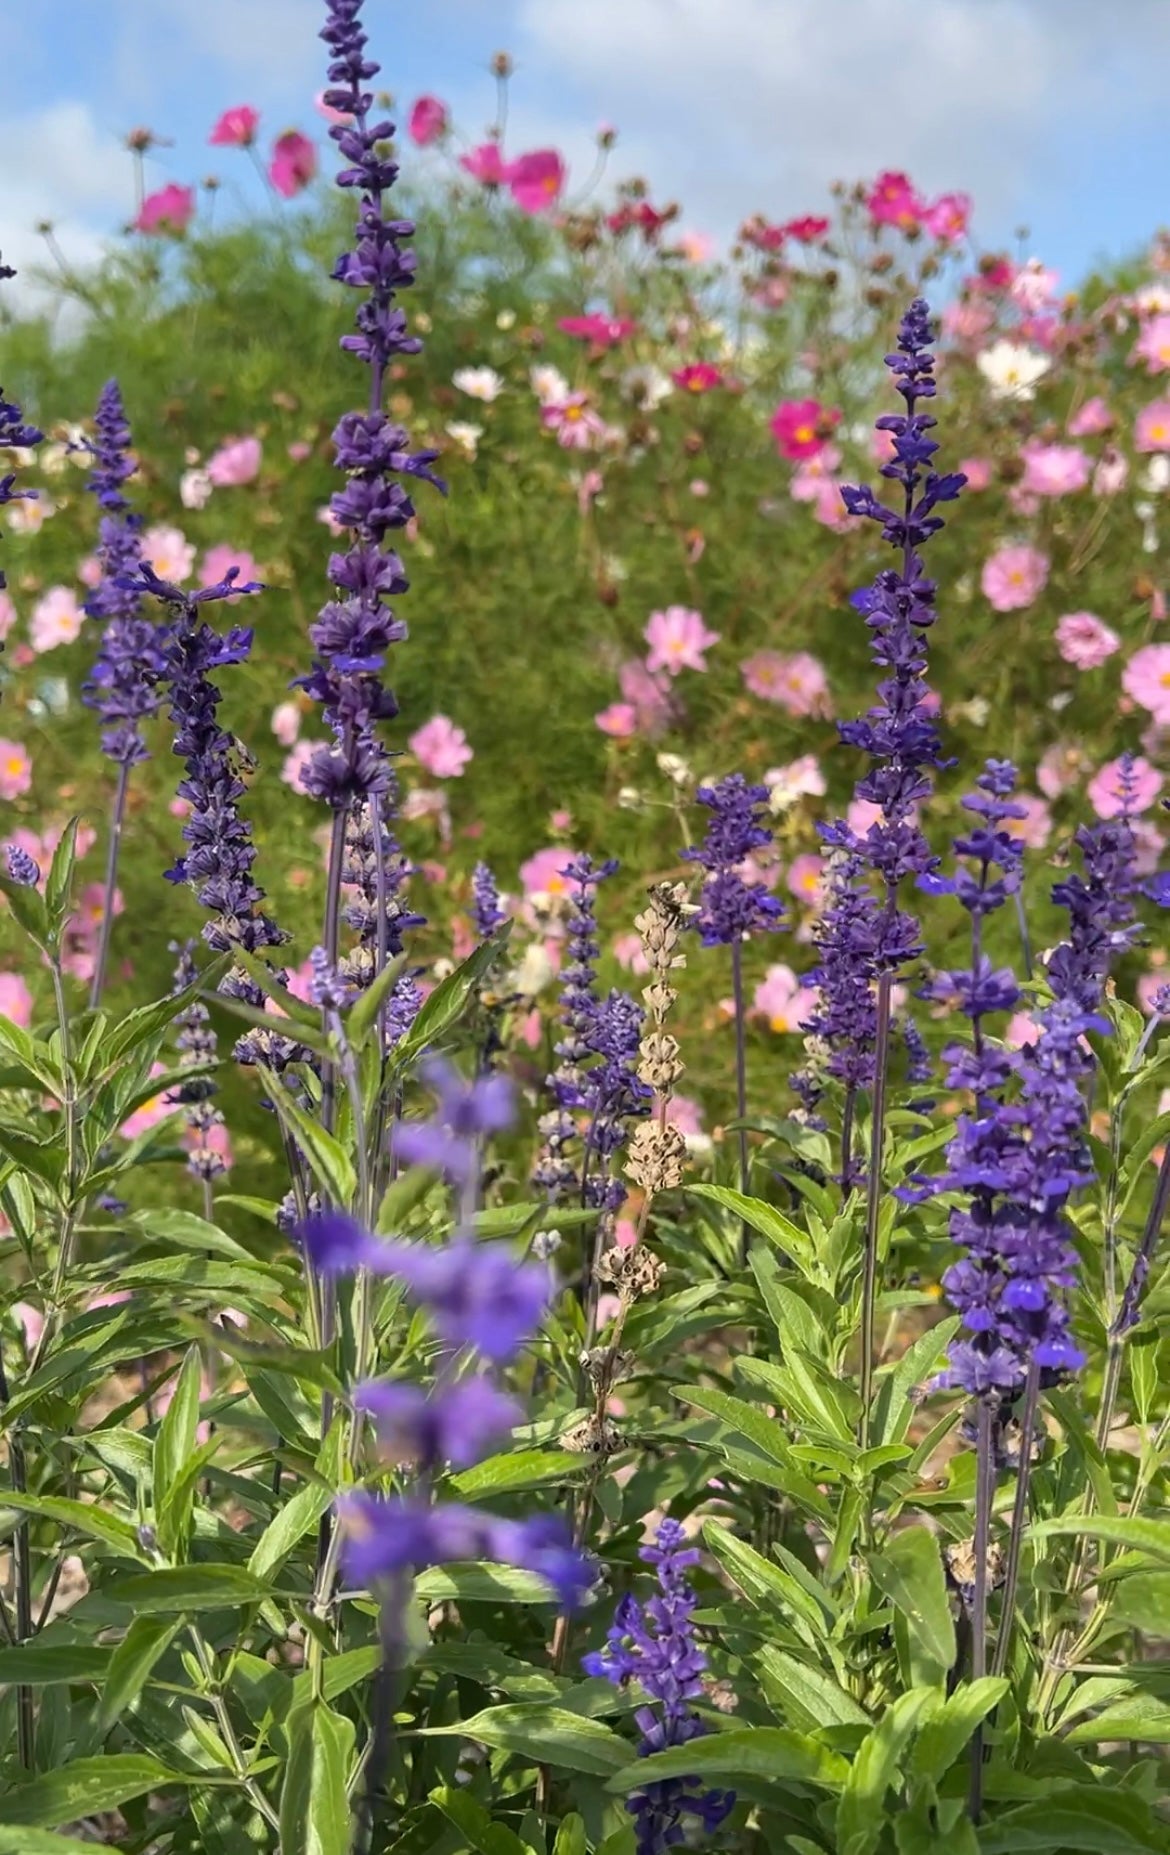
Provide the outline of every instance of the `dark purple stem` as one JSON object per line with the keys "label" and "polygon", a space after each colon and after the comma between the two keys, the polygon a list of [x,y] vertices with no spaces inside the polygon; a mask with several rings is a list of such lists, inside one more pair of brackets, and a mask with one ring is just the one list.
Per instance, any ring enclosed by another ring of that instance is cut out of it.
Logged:
{"label": "dark purple stem", "polygon": [[100,1002],[104,984],[112,932],[116,883],[130,772],[130,763],[125,761],[120,764],[111,821],[104,890],[103,912],[99,940],[89,998],[89,1009],[96,1010]]}
{"label": "dark purple stem", "polygon": [[1003,1674],[1009,1653],[1024,1532],[1028,1506],[1028,1494],[1033,1452],[1033,1436],[1039,1399],[1039,1368],[1033,1360],[1029,1368],[1021,1425],[1021,1441],[998,1633],[992,1672],[998,1676]]}
{"label": "dark purple stem", "polygon": [[[739,1188],[743,1195],[748,1195],[750,1184],[750,1166],[746,1123],[747,1107],[746,1074],[746,1033],[741,943],[735,940],[731,946],[731,954],[736,1042],[736,1091],[738,1128]],[[746,1267],[750,1234],[748,1224],[742,1223],[740,1238],[740,1267]]]}
{"label": "dark purple stem", "polygon": [[[988,1589],[988,1561],[990,1542],[990,1527],[995,1478],[993,1451],[993,1415],[990,1403],[984,1398],[979,1401],[977,1445],[974,1551],[975,1564],[971,1663],[972,1681],[982,1679],[987,1673]],[[972,1738],[969,1795],[969,1814],[973,1825],[979,1822],[982,1810],[984,1745],[981,1726]]]}
{"label": "dark purple stem", "polygon": [[876,993],[876,1018],[870,1152],[867,1186],[866,1230],[862,1289],[860,1394],[861,1398],[860,1445],[862,1451],[868,1447],[874,1371],[873,1336],[877,1285],[878,1241],[885,1124],[892,974],[887,971],[879,976]]}

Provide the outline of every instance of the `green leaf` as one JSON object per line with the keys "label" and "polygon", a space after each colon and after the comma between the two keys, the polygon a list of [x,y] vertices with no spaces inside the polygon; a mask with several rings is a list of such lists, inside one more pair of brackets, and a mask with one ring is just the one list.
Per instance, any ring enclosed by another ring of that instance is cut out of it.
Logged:
{"label": "green leaf", "polygon": [[280,1805],[280,1855],[347,1855],[351,1847],[351,1816],[347,1789],[355,1739],[354,1722],[320,1702],[297,1715],[290,1731],[290,1753]]}
{"label": "green leaf", "polygon": [[464,1791],[449,1787],[439,1787],[430,1793],[430,1801],[460,1832],[465,1839],[467,1848],[479,1855],[530,1855],[529,1850],[509,1828],[493,1821],[488,1811]]}
{"label": "green leaf", "polygon": [[710,1520],[703,1525],[704,1545],[747,1597],[757,1603],[770,1604],[789,1620],[806,1626],[803,1633],[825,1640],[833,1618],[827,1594],[814,1596],[786,1569],[773,1563],[718,1522]]}
{"label": "green leaf", "polygon": [[733,1784],[738,1780],[757,1778],[783,1782],[807,1782],[834,1789],[844,1786],[850,1772],[846,1759],[808,1736],[786,1728],[750,1727],[705,1736],[628,1763],[607,1784],[605,1789],[622,1795],[670,1777],[695,1776],[714,1784]]}
{"label": "green leaf", "polygon": [[250,1252],[216,1225],[188,1211],[166,1207],[157,1207],[132,1213],[126,1221],[129,1226],[167,1246],[173,1245],[204,1254],[214,1254],[249,1264],[257,1261]]}
{"label": "green leaf", "polygon": [[480,981],[496,963],[507,943],[509,930],[504,930],[482,943],[469,957],[434,988],[424,1002],[411,1027],[393,1048],[392,1059],[398,1071],[409,1069],[425,1049],[436,1042],[462,1015]]}
{"label": "green leaf", "polygon": [[0,1015],[0,1061],[18,1067],[25,1074],[20,1086],[39,1087],[45,1089],[57,1100],[61,1099],[63,1089],[59,1068],[53,1063],[48,1047],[34,1038],[25,1030],[6,1017]]}
{"label": "green leaf", "polygon": [[258,1065],[259,1073],[280,1119],[307,1160],[314,1174],[333,1204],[345,1208],[351,1206],[356,1188],[356,1176],[353,1165],[339,1141],[295,1101],[277,1077],[263,1065]]}
{"label": "green leaf", "polygon": [[135,1618],[123,1640],[113,1652],[103,1685],[98,1713],[98,1727],[104,1734],[139,1695],[153,1669],[168,1647],[181,1626],[180,1621],[144,1615]]}
{"label": "green leaf", "polygon": [[91,1840],[82,1841],[46,1830],[0,1823],[0,1855],[94,1855],[95,1845]]}
{"label": "green leaf", "polygon": [[876,1431],[882,1443],[900,1442],[904,1438],[915,1408],[910,1396],[914,1388],[930,1380],[941,1358],[961,1323],[960,1316],[950,1316],[928,1330],[909,1347],[881,1383],[876,1410]]}
{"label": "green leaf", "polygon": [[575,1813],[562,1820],[553,1849],[553,1855],[587,1855],[586,1828],[582,1817]]}
{"label": "green leaf", "polygon": [[278,1510],[259,1540],[248,1562],[247,1570],[258,1580],[266,1580],[282,1565],[299,1541],[314,1529],[333,1501],[333,1492],[323,1483],[311,1482],[300,1488],[283,1507]]}
{"label": "green leaf", "polygon": [[800,1731],[809,1732],[828,1726],[871,1726],[870,1718],[861,1707],[830,1675],[784,1651],[768,1645],[756,1658],[766,1692],[788,1722]]}
{"label": "green leaf", "polygon": [[1160,1335],[1156,1330],[1132,1335],[1127,1348],[1127,1358],[1134,1401],[1139,1422],[1145,1424],[1150,1422],[1156,1406],[1161,1380],[1159,1367]]}
{"label": "green leaf", "polygon": [[924,1712],[936,1704],[937,1694],[933,1688],[916,1688],[902,1694],[889,1708],[859,1749],[849,1773],[836,1816],[836,1855],[871,1855],[881,1839],[885,1818],[885,1794],[895,1780],[902,1751]]}
{"label": "green leaf", "polygon": [[962,1754],[977,1727],[997,1705],[1009,1688],[1008,1680],[998,1677],[983,1677],[962,1685],[921,1725],[909,1764],[910,1773],[917,1779],[938,1785]]}
{"label": "green leaf", "polygon": [[200,1406],[202,1366],[199,1348],[192,1345],[185,1355],[171,1399],[156,1432],[152,1450],[152,1492],[160,1543],[166,1556],[176,1556],[177,1550],[186,1541],[193,1501],[193,1490],[188,1483],[186,1500],[172,1501],[179,1474],[190,1458],[195,1448]]}
{"label": "green leaf", "polygon": [[229,1608],[262,1602],[270,1595],[267,1586],[242,1567],[218,1564],[195,1564],[157,1570],[142,1576],[134,1576],[110,1584],[104,1593],[110,1601],[129,1605],[142,1614],[164,1615]]}
{"label": "green leaf", "polygon": [[69,907],[73,874],[76,858],[76,840],[80,819],[74,815],[67,822],[55,849],[45,884],[45,906],[51,929],[58,929]]}
{"label": "green leaf", "polygon": [[173,1783],[183,1784],[206,1781],[203,1776],[174,1773],[154,1757],[139,1753],[123,1753],[76,1759],[55,1771],[11,1787],[2,1802],[6,1824],[26,1824],[50,1827],[113,1809],[126,1802]]}
{"label": "green leaf", "polygon": [[1083,1536],[1143,1552],[1158,1559],[1170,1560],[1170,1521],[1120,1516],[1077,1516],[1073,1515],[1039,1522],[1030,1529],[1029,1536],[1034,1542],[1063,1535]]}
{"label": "green leaf", "polygon": [[487,1708],[464,1721],[420,1730],[432,1736],[453,1735],[526,1757],[535,1764],[605,1776],[625,1767],[629,1762],[630,1745],[603,1723],[542,1702],[506,1704]]}
{"label": "green leaf", "polygon": [[7,899],[13,916],[28,937],[34,940],[43,951],[48,952],[47,942],[49,937],[48,923],[44,901],[37,888],[18,884],[5,874],[0,874],[0,894]]}
{"label": "green leaf", "polygon": [[814,1355],[824,1351],[824,1341],[820,1326],[812,1310],[802,1298],[780,1280],[779,1264],[771,1250],[755,1244],[749,1257],[750,1266],[783,1349],[791,1343]]}
{"label": "green leaf", "polygon": [[415,1579],[416,1596],[429,1603],[454,1602],[518,1603],[528,1605],[556,1602],[556,1596],[545,1580],[535,1573],[500,1564],[481,1562],[463,1562],[428,1569]]}
{"label": "green leaf", "polygon": [[1109,1612],[1110,1618],[1127,1624],[1156,1639],[1165,1640],[1170,1638],[1170,1571],[1160,1572],[1139,1572],[1127,1575],[1119,1581],[1112,1593]]}
{"label": "green leaf", "polygon": [[138,1542],[136,1529],[131,1523],[97,1504],[58,1497],[20,1494],[5,1490],[0,1497],[0,1512],[6,1509],[53,1521],[61,1526],[102,1542],[121,1555],[141,1561],[143,1555]]}
{"label": "green leaf", "polygon": [[1166,1855],[1166,1832],[1155,1825],[1148,1806],[1133,1795],[1115,1789],[1088,1785],[1071,1787],[1001,1815],[979,1832],[980,1855],[1025,1855],[1039,1851],[1088,1851],[1092,1855]]}
{"label": "green leaf", "polygon": [[774,1206],[727,1187],[710,1184],[696,1184],[684,1187],[688,1194],[710,1200],[733,1212],[739,1219],[764,1236],[794,1261],[805,1275],[815,1274],[815,1256],[809,1235]]}
{"label": "green leaf", "polygon": [[1062,1736],[1065,1743],[1075,1745],[1131,1740],[1157,1744],[1170,1744],[1170,1705],[1151,1696],[1134,1695],[1110,1706],[1090,1720],[1084,1721]]}
{"label": "green leaf", "polygon": [[17,1685],[42,1686],[102,1680],[110,1664],[112,1651],[108,1648],[77,1644],[52,1644],[35,1637],[32,1641],[0,1649],[0,1687]]}
{"label": "green leaf", "polygon": [[880,1590],[905,1617],[910,1632],[923,1654],[945,1671],[952,1667],[956,1652],[955,1636],[938,1539],[923,1526],[912,1526],[891,1536],[883,1553],[869,1558],[869,1570]]}
{"label": "green leaf", "polygon": [[791,1455],[780,1424],[757,1407],[716,1389],[677,1386],[674,1392],[681,1400],[714,1417],[723,1425],[777,1463],[786,1464],[791,1463]]}
{"label": "green leaf", "polygon": [[381,1009],[405,967],[407,957],[403,954],[387,963],[348,1011],[346,1025],[349,1042],[355,1051],[361,1049]]}
{"label": "green leaf", "polygon": [[495,1455],[450,1478],[450,1485],[461,1499],[471,1501],[565,1480],[571,1475],[580,1473],[588,1464],[582,1456],[569,1451],[536,1449]]}

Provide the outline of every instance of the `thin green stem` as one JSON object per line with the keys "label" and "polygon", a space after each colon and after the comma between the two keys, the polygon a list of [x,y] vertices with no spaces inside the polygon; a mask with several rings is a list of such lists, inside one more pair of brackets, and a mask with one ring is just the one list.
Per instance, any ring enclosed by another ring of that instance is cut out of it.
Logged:
{"label": "thin green stem", "polygon": [[[750,1186],[750,1165],[746,1119],[747,1112],[745,1004],[742,963],[742,943],[737,940],[731,944],[731,954],[735,1027],[736,1095],[738,1127],[739,1189],[744,1196],[748,1195]],[[741,1225],[739,1258],[741,1268],[746,1267],[750,1238],[750,1227],[744,1221]]]}
{"label": "thin green stem", "polygon": [[889,1046],[891,975],[887,971],[878,978],[876,998],[876,1021],[870,1151],[867,1187],[866,1228],[862,1286],[860,1391],[861,1400],[860,1447],[865,1450],[869,1445],[874,1369],[874,1328],[877,1292],[878,1248]]}
{"label": "thin green stem", "polygon": [[126,762],[120,765],[111,820],[103,896],[103,909],[99,939],[89,997],[90,1010],[97,1010],[103,992],[112,932],[117,875],[130,774],[130,764]]}
{"label": "thin green stem", "polygon": [[[988,1565],[991,1511],[994,1492],[993,1429],[992,1410],[986,1400],[980,1400],[978,1418],[974,1549],[975,1569],[972,1614],[971,1668],[973,1681],[983,1678],[987,1672]],[[982,1811],[984,1746],[982,1728],[977,1728],[972,1740],[968,1808],[972,1824],[978,1824]]]}

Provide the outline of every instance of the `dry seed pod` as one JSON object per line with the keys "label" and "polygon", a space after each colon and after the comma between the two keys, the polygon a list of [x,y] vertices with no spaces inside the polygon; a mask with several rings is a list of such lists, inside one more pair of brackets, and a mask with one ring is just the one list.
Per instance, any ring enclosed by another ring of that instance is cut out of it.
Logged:
{"label": "dry seed pod", "polygon": [[665,1267],[660,1259],[641,1245],[631,1249],[624,1249],[614,1246],[604,1252],[598,1262],[596,1273],[598,1281],[616,1288],[621,1297],[628,1301],[657,1292]]}
{"label": "dry seed pod", "polygon": [[620,1447],[621,1440],[619,1428],[611,1419],[591,1414],[566,1431],[559,1439],[561,1448],[569,1452],[605,1457]]}

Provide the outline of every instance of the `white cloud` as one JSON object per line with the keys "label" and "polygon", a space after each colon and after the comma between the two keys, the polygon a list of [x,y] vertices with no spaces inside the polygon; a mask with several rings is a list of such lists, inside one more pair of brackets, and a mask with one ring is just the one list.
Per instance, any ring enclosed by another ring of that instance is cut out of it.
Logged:
{"label": "white cloud", "polygon": [[104,240],[97,227],[117,228],[132,213],[132,159],[119,139],[99,125],[89,105],[75,101],[61,101],[35,112],[9,119],[5,129],[13,146],[30,150],[30,160],[8,165],[0,207],[0,252],[18,271],[16,282],[5,286],[7,303],[19,306],[42,303],[46,298],[31,273],[52,263],[38,224],[51,223],[56,241],[69,264],[83,270],[99,256]]}
{"label": "white cloud", "polygon": [[325,15],[321,0],[120,0],[123,75],[145,63],[146,69],[164,52],[172,65],[192,53],[209,58],[227,70],[271,89],[282,82],[303,81],[324,69],[325,49],[317,37]]}

